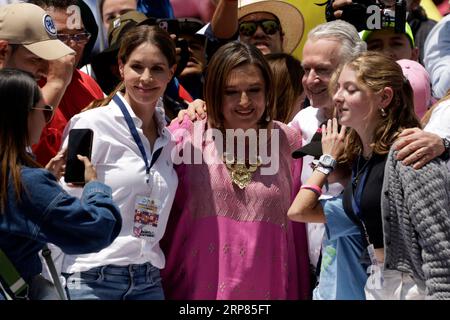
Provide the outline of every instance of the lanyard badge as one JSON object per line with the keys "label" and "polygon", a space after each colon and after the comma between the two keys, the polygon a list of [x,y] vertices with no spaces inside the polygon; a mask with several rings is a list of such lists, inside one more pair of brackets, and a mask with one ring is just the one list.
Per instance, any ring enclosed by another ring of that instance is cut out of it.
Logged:
{"label": "lanyard badge", "polygon": [[158,227],[159,222],[160,212],[161,206],[159,201],[146,196],[137,196],[135,203],[135,210],[133,230],[133,236],[140,238],[145,238],[150,239],[154,238]]}
{"label": "lanyard badge", "polygon": [[[151,239],[155,237],[159,222],[161,204],[160,200],[144,195],[138,195],[135,200],[134,213],[134,221],[132,235],[139,238],[144,238]],[[138,133],[135,125],[126,107],[118,95],[114,95],[113,100],[121,110],[134,140],[139,149],[146,168],[145,181],[150,187],[149,195],[151,195],[153,190],[154,179],[149,172],[161,154],[162,151],[162,147],[154,151],[152,157],[150,164],[142,141]]]}

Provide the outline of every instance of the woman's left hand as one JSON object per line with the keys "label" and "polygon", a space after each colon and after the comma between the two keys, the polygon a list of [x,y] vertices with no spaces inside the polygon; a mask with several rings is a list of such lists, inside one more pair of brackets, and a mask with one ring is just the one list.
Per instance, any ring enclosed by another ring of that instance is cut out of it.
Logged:
{"label": "woman's left hand", "polygon": [[346,126],[342,125],[339,132],[338,127],[337,119],[333,118],[328,120],[327,125],[322,125],[322,154],[327,154],[331,155],[335,160],[343,153],[344,149],[344,143],[346,131]]}
{"label": "woman's left hand", "polygon": [[56,156],[51,159],[45,167],[45,168],[53,174],[57,179],[58,180],[64,175],[65,171],[66,164],[67,148],[64,148],[58,152]]}

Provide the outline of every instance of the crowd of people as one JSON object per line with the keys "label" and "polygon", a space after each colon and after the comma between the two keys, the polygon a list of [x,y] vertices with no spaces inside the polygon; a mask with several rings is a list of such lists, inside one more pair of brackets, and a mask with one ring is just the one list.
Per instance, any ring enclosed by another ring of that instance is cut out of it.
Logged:
{"label": "crowd of people", "polygon": [[[450,299],[450,13],[437,22],[428,18],[418,0],[406,0],[407,19],[386,20],[376,30],[347,14],[360,9],[359,1],[329,0],[322,8],[327,21],[302,34],[308,18],[298,7],[282,0],[218,0],[207,5],[212,14],[209,25],[203,16],[175,18],[170,1],[98,1],[101,23],[97,25],[92,10],[83,0],[32,0],[0,6],[0,300],[20,299],[119,300],[377,300]],[[75,160],[84,166],[84,184],[66,180],[72,162],[68,161],[72,133],[80,129],[93,131],[90,154],[77,154]],[[399,14],[398,1],[379,0],[380,9]],[[302,41],[301,58],[292,54]],[[98,38],[107,45],[99,51],[95,45]]]}

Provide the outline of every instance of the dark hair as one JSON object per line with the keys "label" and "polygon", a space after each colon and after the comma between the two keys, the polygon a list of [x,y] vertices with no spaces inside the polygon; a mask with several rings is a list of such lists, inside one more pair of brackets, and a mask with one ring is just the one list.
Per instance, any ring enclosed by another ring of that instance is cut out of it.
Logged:
{"label": "dark hair", "polygon": [[78,0],[29,0],[28,3],[31,3],[45,9],[45,8],[52,7],[59,9],[64,9],[70,6],[74,5],[78,5]]}
{"label": "dark hair", "polygon": [[[133,28],[127,32],[123,39],[119,51],[118,58],[124,65],[128,60],[133,51],[143,43],[150,43],[158,48],[167,59],[169,67],[171,67],[176,64],[176,50],[174,42],[167,32],[157,26],[142,25]],[[83,110],[88,110],[96,107],[108,105],[117,92],[124,89],[123,83],[121,81],[116,87],[106,98],[95,100],[87,107]]]}
{"label": "dark hair", "polygon": [[290,121],[294,115],[294,111],[296,108],[295,104],[300,96],[303,94],[302,78],[305,73],[300,61],[291,55],[286,53],[271,53],[265,55],[273,74],[273,79],[277,102],[275,115],[274,119],[286,123],[290,122]]}
{"label": "dark hair", "polygon": [[174,42],[168,33],[164,30],[156,26],[142,25],[134,28],[128,32],[122,41],[118,54],[118,58],[125,64],[134,50],[143,43],[150,43],[156,46],[161,51],[168,61],[169,67],[171,67],[176,64],[176,51]]}
{"label": "dark hair", "polygon": [[28,115],[32,107],[36,105],[41,99],[41,91],[33,76],[27,72],[15,69],[4,69],[0,70],[0,169],[0,208],[2,212],[6,204],[8,191],[7,189],[10,175],[12,180],[18,200],[20,201],[21,186],[20,177],[20,173],[21,165],[36,167],[40,167],[25,150],[29,146]]}
{"label": "dark hair", "polygon": [[233,41],[222,46],[213,56],[206,70],[204,93],[208,116],[208,120],[213,128],[223,128],[224,119],[222,109],[224,92],[228,78],[232,70],[240,66],[250,64],[259,68],[264,79],[266,99],[266,109],[259,122],[263,127],[267,126],[268,122],[265,117],[269,116],[273,120],[275,112],[275,94],[273,88],[272,72],[261,51],[252,45],[237,41]]}

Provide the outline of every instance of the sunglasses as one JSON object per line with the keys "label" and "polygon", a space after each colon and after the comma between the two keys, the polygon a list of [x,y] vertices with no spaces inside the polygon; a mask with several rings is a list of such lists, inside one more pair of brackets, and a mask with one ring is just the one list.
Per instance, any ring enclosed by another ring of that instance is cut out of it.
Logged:
{"label": "sunglasses", "polygon": [[42,107],[33,107],[30,109],[37,110],[42,110],[43,112],[46,123],[49,123],[52,119],[54,115],[54,107],[50,105],[46,105]]}
{"label": "sunglasses", "polygon": [[88,42],[91,36],[92,35],[88,32],[81,32],[83,33],[69,34],[57,34],[57,38],[61,41],[67,44],[68,43],[71,41],[77,42],[80,43],[84,43]]}
{"label": "sunglasses", "polygon": [[268,35],[272,35],[274,34],[281,29],[280,24],[277,20],[261,20],[257,21],[249,21],[241,22],[239,25],[239,33],[245,36],[253,36],[257,29],[260,25],[264,33]]}

